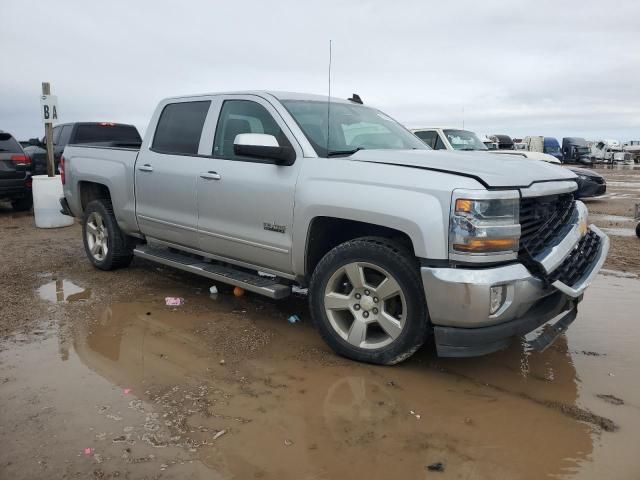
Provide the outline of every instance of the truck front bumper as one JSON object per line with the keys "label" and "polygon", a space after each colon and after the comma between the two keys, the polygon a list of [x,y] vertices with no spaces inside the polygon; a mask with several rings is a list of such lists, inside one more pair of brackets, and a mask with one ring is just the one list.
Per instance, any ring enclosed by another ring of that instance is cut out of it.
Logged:
{"label": "truck front bumper", "polygon": [[[481,355],[506,348],[514,337],[522,336],[557,318],[555,325],[560,325],[565,329],[574,319],[583,294],[604,263],[609,247],[609,238],[591,224],[589,234],[599,237],[598,250],[589,265],[581,265],[581,277],[570,286],[560,280],[544,279],[532,275],[522,263],[516,263],[500,267],[467,269],[461,268],[440,268],[422,267],[421,272],[431,322],[434,328],[435,342],[439,356],[460,357]],[[574,258],[583,254],[578,245],[558,268],[566,268]],[[491,311],[492,289],[493,295],[503,300],[494,303],[495,312]]]}

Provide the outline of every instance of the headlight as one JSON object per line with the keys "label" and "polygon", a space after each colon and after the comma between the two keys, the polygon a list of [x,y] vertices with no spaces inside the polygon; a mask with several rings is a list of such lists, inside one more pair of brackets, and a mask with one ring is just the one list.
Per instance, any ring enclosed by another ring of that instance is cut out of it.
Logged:
{"label": "headlight", "polygon": [[520,227],[519,222],[519,191],[456,190],[452,193],[452,204],[450,221],[449,244],[449,254],[451,259],[467,262],[491,262],[515,259],[519,248]]}

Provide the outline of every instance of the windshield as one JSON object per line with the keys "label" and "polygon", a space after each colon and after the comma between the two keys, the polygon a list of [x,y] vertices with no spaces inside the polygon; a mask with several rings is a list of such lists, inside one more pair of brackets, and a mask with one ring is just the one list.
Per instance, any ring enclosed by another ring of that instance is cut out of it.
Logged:
{"label": "windshield", "polygon": [[[394,120],[378,110],[356,104],[330,103],[319,101],[293,100],[285,100],[281,102],[294,118],[313,147],[320,157],[328,157],[334,155],[349,155],[361,149],[430,149],[425,144]],[[330,121],[327,127],[328,112]],[[327,144],[327,134],[330,140]]]}
{"label": "windshield", "polygon": [[486,146],[477,136],[474,132],[463,130],[445,129],[444,132],[449,142],[455,150],[487,150]]}
{"label": "windshield", "polygon": [[556,153],[560,153],[560,149],[559,145],[545,145],[544,148],[544,153],[548,153],[551,154]]}

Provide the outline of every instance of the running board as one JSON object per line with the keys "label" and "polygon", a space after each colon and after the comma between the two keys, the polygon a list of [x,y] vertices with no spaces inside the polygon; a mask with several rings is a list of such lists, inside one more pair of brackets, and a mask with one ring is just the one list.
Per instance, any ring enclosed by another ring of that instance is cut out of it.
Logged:
{"label": "running board", "polygon": [[214,263],[205,262],[201,259],[184,254],[172,252],[164,248],[156,248],[144,245],[135,248],[133,252],[135,256],[214,280],[242,288],[249,291],[275,299],[285,298],[291,294],[290,286],[279,283],[274,279],[264,277],[227,266]]}

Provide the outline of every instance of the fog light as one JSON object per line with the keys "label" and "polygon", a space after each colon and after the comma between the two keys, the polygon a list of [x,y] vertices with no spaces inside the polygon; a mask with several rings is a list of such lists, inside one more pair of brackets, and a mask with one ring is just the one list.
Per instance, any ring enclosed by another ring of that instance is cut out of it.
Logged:
{"label": "fog light", "polygon": [[500,285],[496,286],[492,286],[490,289],[490,314],[492,315],[496,313],[503,305],[505,303],[507,287],[504,285]]}

